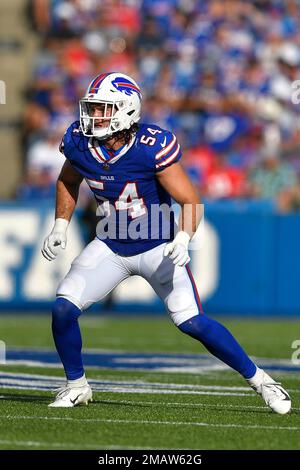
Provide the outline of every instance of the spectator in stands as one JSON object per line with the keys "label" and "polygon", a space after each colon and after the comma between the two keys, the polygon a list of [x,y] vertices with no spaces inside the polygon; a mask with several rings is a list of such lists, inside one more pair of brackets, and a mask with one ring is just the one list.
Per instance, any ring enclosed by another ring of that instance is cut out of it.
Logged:
{"label": "spectator in stands", "polygon": [[274,200],[275,203],[278,203],[279,198],[283,197],[283,192],[294,190],[297,184],[297,174],[290,164],[282,161],[278,152],[266,148],[261,155],[263,160],[260,166],[253,171],[250,177],[250,189],[249,194],[255,197],[266,199]]}
{"label": "spectator in stands", "polygon": [[244,197],[246,190],[246,173],[244,169],[234,167],[228,164],[224,156],[219,155],[217,159],[214,160],[214,163],[208,172],[203,184],[203,192],[205,196],[211,199],[238,198]]}
{"label": "spectator in stands", "polygon": [[34,143],[29,149],[27,156],[27,168],[24,181],[19,191],[18,196],[26,199],[41,198],[49,198],[54,197],[56,181],[65,159],[61,152],[59,150],[59,146],[66,126],[60,128],[55,120],[46,130],[44,139],[42,139]]}

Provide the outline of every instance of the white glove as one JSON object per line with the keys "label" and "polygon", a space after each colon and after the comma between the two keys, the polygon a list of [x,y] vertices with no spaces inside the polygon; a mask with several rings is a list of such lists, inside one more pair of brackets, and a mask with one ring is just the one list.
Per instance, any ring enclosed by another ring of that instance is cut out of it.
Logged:
{"label": "white glove", "polygon": [[183,231],[179,231],[172,242],[168,243],[165,247],[164,252],[164,256],[169,256],[169,258],[173,260],[173,264],[180,266],[185,266],[190,260],[188,250],[188,246],[190,241],[190,237],[187,233]]}
{"label": "white glove", "polygon": [[65,219],[61,218],[56,218],[54,226],[50,234],[46,238],[44,242],[42,250],[41,250],[43,255],[46,259],[50,261],[55,259],[58,253],[58,247],[65,249],[67,240],[66,233],[67,228],[70,222]]}

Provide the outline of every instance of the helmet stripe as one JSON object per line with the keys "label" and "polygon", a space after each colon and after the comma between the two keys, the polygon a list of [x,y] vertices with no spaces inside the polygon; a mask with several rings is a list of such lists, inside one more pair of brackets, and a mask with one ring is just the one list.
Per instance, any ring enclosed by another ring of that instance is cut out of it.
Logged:
{"label": "helmet stripe", "polygon": [[97,90],[106,76],[110,74],[108,73],[104,73],[106,74],[102,74],[97,77],[96,78],[92,83],[89,89],[89,92],[93,92],[97,91]]}

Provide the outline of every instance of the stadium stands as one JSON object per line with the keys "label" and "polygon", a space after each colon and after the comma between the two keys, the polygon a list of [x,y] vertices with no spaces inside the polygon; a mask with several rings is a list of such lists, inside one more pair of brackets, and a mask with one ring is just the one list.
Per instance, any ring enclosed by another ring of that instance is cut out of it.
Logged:
{"label": "stadium stands", "polygon": [[[23,158],[27,164],[22,186],[15,191],[21,198],[52,197],[55,178],[59,167],[56,148],[63,131],[77,115],[78,101],[91,78],[102,70],[118,70],[136,77],[144,92],[144,118],[176,131],[186,153],[185,165],[200,192],[209,199],[230,198],[271,198],[282,211],[298,209],[300,160],[299,156],[300,138],[299,119],[300,107],[297,102],[297,89],[292,88],[300,67],[300,6],[298,1],[269,0],[248,2],[227,0],[184,1],[180,0],[31,0],[29,4],[35,37],[41,43],[32,67],[27,69],[31,76],[27,84],[27,102],[24,118]],[[258,182],[264,180],[273,188],[269,194],[262,190]],[[21,170],[15,168],[10,179],[16,183],[16,175]],[[269,164],[275,154],[278,165]],[[37,151],[49,156],[37,158]]]}

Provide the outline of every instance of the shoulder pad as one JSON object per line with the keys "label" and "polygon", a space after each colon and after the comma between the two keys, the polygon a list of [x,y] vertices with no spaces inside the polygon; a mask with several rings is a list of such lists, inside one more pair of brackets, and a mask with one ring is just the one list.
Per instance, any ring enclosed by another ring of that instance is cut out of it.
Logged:
{"label": "shoulder pad", "polygon": [[86,138],[83,133],[80,126],[80,122],[79,121],[75,121],[67,130],[63,138],[61,146],[63,150],[64,154],[75,148],[79,150],[79,151],[83,151],[86,149],[87,145]]}
{"label": "shoulder pad", "polygon": [[179,160],[181,156],[180,146],[175,135],[171,132],[153,124],[141,124],[138,137],[140,145],[144,145],[148,154],[152,155],[156,171],[160,171]]}
{"label": "shoulder pad", "polygon": [[172,164],[179,160],[181,156],[180,144],[178,142],[176,136],[172,132],[168,131],[163,131],[163,133],[159,135],[158,141],[156,146],[155,159],[155,166],[157,172]]}

